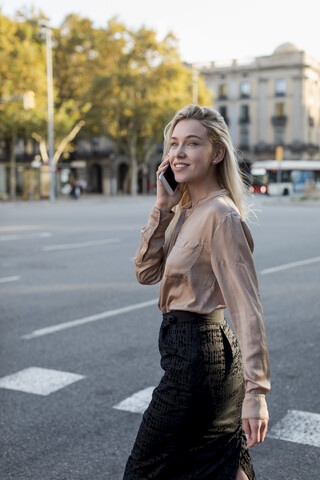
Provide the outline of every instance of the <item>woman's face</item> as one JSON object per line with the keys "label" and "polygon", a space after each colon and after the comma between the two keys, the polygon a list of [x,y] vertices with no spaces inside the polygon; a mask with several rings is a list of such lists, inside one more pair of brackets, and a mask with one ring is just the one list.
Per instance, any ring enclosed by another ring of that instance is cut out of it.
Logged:
{"label": "woman's face", "polygon": [[203,182],[207,183],[213,180],[215,176],[214,162],[216,150],[213,146],[208,137],[207,129],[202,125],[200,121],[192,119],[185,119],[178,122],[173,131],[170,141],[170,151],[169,149],[170,164],[174,172],[175,178],[177,182],[182,183],[195,184],[199,185]]}

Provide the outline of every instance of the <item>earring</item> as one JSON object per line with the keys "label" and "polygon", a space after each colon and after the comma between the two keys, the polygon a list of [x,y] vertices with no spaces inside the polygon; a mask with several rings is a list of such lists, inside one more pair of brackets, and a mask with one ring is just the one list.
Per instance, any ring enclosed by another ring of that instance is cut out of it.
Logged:
{"label": "earring", "polygon": [[214,160],[213,163],[216,163],[216,160]]}

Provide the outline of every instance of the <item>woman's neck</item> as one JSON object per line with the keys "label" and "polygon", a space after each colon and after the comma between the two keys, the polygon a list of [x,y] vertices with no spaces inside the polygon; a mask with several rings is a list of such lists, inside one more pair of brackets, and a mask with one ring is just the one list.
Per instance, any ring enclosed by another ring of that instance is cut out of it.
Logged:
{"label": "woman's neck", "polygon": [[217,191],[221,190],[222,188],[218,183],[217,181],[212,181],[210,178],[210,182],[206,182],[206,184],[201,183],[200,185],[193,184],[188,183],[188,189],[190,194],[191,200],[192,205],[206,198]]}

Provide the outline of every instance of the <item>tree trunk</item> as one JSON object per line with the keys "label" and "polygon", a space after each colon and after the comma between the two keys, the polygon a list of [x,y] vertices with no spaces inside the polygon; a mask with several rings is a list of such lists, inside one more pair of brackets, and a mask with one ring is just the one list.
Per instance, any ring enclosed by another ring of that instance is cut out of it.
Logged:
{"label": "tree trunk", "polygon": [[131,186],[130,191],[131,195],[136,195],[137,193],[137,175],[138,171],[137,164],[137,136],[135,133],[130,140],[129,146],[130,154],[130,166]]}
{"label": "tree trunk", "polygon": [[143,164],[142,171],[142,192],[144,195],[148,193],[148,169],[146,164]]}
{"label": "tree trunk", "polygon": [[13,134],[11,138],[8,141],[9,160],[10,164],[10,198],[11,200],[15,200],[16,196],[16,161],[14,149],[15,143],[15,135]]}
{"label": "tree trunk", "polygon": [[148,192],[148,185],[149,181],[148,174],[148,166],[151,156],[155,151],[156,147],[156,144],[149,142],[149,144],[147,148],[145,153],[143,166],[142,169],[143,175],[142,186],[142,190],[143,194],[147,194]]}

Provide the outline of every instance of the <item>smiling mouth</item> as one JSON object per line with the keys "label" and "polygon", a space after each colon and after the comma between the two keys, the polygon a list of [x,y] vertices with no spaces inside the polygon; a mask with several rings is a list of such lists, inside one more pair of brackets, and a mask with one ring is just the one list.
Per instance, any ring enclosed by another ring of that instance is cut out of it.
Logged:
{"label": "smiling mouth", "polygon": [[174,164],[174,168],[179,169],[180,169],[184,168],[188,166],[188,164],[180,163],[176,163],[178,164]]}

